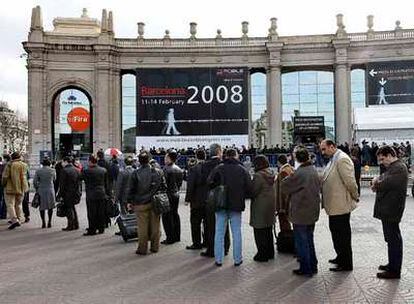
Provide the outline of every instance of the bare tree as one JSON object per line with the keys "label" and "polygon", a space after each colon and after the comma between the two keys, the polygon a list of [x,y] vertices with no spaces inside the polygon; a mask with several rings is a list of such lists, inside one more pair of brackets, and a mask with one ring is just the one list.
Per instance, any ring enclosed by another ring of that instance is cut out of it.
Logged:
{"label": "bare tree", "polygon": [[3,147],[0,147],[2,150],[5,149],[10,151],[5,151],[3,152],[17,151],[25,153],[28,140],[28,128],[27,121],[21,113],[11,110],[6,102],[0,100],[0,124],[1,142],[3,143]]}

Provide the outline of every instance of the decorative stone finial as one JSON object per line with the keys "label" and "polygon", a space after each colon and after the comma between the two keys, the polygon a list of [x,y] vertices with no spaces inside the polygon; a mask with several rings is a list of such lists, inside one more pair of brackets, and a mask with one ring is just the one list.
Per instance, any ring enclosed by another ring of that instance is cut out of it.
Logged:
{"label": "decorative stone finial", "polygon": [[400,30],[403,28],[399,25],[401,25],[401,23],[398,19],[395,23],[396,25],[395,30]]}
{"label": "decorative stone finial", "polygon": [[107,13],[106,9],[103,9],[102,11],[101,28],[101,32],[103,33],[108,31],[108,22]]}
{"label": "decorative stone finial", "polygon": [[217,32],[216,39],[221,39],[222,37],[221,33],[222,35],[222,33],[221,29],[217,29]]}
{"label": "decorative stone finial", "polygon": [[166,30],[165,31],[164,39],[170,39],[170,32],[168,29]]}
{"label": "decorative stone finial", "polygon": [[193,22],[190,22],[190,39],[196,39],[197,27],[197,23]]}
{"label": "decorative stone finial", "polygon": [[43,24],[42,19],[41,10],[40,6],[37,6],[32,9],[31,24],[31,30],[43,30]]}
{"label": "decorative stone finial", "polygon": [[83,8],[81,18],[89,18],[87,8]]}
{"label": "decorative stone finial", "polygon": [[113,28],[113,15],[112,11],[109,11],[108,20],[108,32],[112,33],[112,34],[114,33]]}
{"label": "decorative stone finial", "polygon": [[137,23],[138,29],[138,38],[143,39],[144,37],[144,33],[145,23],[141,22],[139,22]]}
{"label": "decorative stone finial", "polygon": [[368,15],[367,18],[367,22],[368,32],[373,32],[374,30],[373,31],[374,21],[374,16],[372,15]]}
{"label": "decorative stone finial", "polygon": [[248,35],[248,27],[249,23],[247,21],[243,21],[242,24],[242,35],[243,33],[242,37],[245,38],[247,38],[248,37],[247,33]]}
{"label": "decorative stone finial", "polygon": [[340,38],[341,38],[346,36],[345,26],[343,20],[343,14],[338,14],[336,15],[337,23],[337,30],[336,35]]}
{"label": "decorative stone finial", "polygon": [[269,38],[272,40],[277,40],[278,36],[277,29],[277,18],[274,18],[274,17],[270,19],[271,23],[271,25],[269,29]]}

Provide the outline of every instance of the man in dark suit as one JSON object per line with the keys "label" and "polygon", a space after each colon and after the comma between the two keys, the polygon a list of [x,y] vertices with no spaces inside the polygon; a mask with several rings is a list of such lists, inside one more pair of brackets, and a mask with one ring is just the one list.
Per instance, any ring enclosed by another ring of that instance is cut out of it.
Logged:
{"label": "man in dark suit", "polygon": [[107,170],[97,165],[98,159],[94,155],[90,155],[88,163],[88,167],[82,173],[82,178],[85,182],[86,188],[86,199],[88,223],[88,227],[87,231],[84,235],[86,236],[95,235],[98,230],[99,234],[103,233],[107,222],[106,209],[106,201],[108,192],[107,175]]}
{"label": "man in dark suit", "polygon": [[192,245],[186,247],[186,249],[191,250],[202,249],[201,234],[201,224],[204,228],[204,232],[206,231],[205,224],[205,198],[203,195],[204,192],[202,188],[206,186],[206,185],[202,183],[202,167],[205,161],[206,155],[204,149],[200,149],[196,151],[196,163],[193,167],[189,168],[187,183],[186,196],[185,201],[190,203],[190,221],[191,225]]}
{"label": "man in dark suit", "polygon": [[374,209],[374,217],[380,219],[382,222],[384,238],[388,247],[388,264],[379,266],[379,270],[384,272],[377,273],[377,277],[383,279],[400,279],[403,254],[403,242],[399,226],[405,207],[406,195],[408,179],[408,171],[406,166],[402,161],[398,159],[396,151],[390,146],[383,146],[378,149],[377,154],[378,162],[386,168],[385,172],[372,181],[372,190],[376,193],[376,197]]}
{"label": "man in dark suit", "polygon": [[58,196],[61,198],[67,211],[67,227],[62,229],[64,231],[70,231],[79,229],[79,225],[78,218],[75,205],[79,203],[81,195],[80,188],[81,181],[80,178],[80,174],[73,165],[73,160],[70,156],[65,156],[62,161],[62,168],[60,171],[60,176]]}
{"label": "man in dark suit", "polygon": [[166,164],[163,170],[166,181],[167,187],[167,193],[171,208],[170,211],[162,215],[162,220],[166,236],[165,240],[160,243],[163,244],[172,244],[176,242],[180,242],[180,236],[181,232],[180,225],[180,218],[178,213],[179,199],[179,191],[181,187],[183,180],[183,170],[178,167],[175,163],[178,155],[176,151],[172,150],[167,153],[165,159]]}

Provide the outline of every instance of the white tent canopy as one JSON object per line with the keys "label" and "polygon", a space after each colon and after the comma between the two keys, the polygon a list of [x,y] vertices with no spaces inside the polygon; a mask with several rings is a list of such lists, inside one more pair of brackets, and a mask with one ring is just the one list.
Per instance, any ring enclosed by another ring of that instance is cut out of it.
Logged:
{"label": "white tent canopy", "polygon": [[413,141],[414,137],[414,104],[400,104],[396,105],[385,105],[371,106],[367,108],[358,108],[354,110],[354,124],[355,138],[357,142],[361,142],[363,140],[391,143],[392,142]]}

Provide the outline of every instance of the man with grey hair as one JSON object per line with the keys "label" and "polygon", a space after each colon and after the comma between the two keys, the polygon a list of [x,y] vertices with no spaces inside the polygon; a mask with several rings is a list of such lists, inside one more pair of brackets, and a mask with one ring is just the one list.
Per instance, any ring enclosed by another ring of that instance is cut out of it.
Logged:
{"label": "man with grey hair", "polygon": [[[207,161],[203,163],[201,170],[201,182],[202,186],[199,191],[202,191],[202,196],[205,202],[207,199],[207,195],[208,191],[207,182],[208,177],[215,167],[216,167],[220,164],[222,160],[223,152],[222,148],[219,144],[213,143],[215,144],[210,145],[209,152],[210,157]],[[214,249],[215,227],[215,209],[210,206],[206,203],[206,229],[205,233],[206,247],[206,251],[201,252],[201,256],[210,257],[214,257]],[[229,235],[227,230],[225,240],[225,252],[227,252],[230,245]]]}

